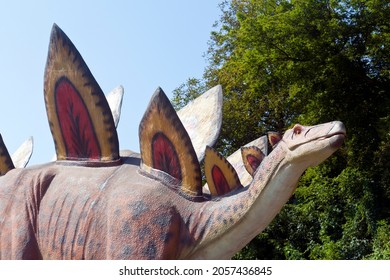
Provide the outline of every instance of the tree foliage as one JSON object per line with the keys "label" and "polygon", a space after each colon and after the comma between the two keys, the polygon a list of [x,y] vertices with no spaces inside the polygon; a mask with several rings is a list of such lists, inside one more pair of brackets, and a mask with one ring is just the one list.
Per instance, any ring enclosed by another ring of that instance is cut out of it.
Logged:
{"label": "tree foliage", "polygon": [[190,79],[193,83],[181,86],[175,91],[174,103],[181,106],[206,88],[219,84],[223,85],[224,95],[223,127],[217,147],[221,152],[228,154],[267,131],[274,130],[283,131],[297,122],[307,125],[337,120],[343,121],[347,128],[348,138],[343,148],[320,166],[308,170],[302,178],[295,194],[269,227],[238,254],[235,258],[300,259],[344,259],[389,258],[390,246],[390,89],[390,4],[384,0],[359,1],[355,0],[302,0],[298,1],[278,0],[233,0],[221,2],[221,17],[216,23],[210,38],[207,56],[209,64],[202,79]]}

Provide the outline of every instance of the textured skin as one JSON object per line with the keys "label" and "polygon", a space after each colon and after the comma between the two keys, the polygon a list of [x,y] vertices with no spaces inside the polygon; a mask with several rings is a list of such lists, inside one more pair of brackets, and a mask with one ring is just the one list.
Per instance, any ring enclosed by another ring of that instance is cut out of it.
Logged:
{"label": "textured skin", "polygon": [[258,175],[260,184],[245,190],[238,190],[233,194],[214,200],[203,199],[197,202],[193,201],[183,193],[178,193],[179,186],[169,186],[151,178],[139,168],[140,160],[137,154],[123,158],[123,165],[108,167],[91,167],[75,166],[70,162],[59,162],[22,169],[11,170],[6,176],[0,177],[0,259],[175,259],[204,258],[204,255],[198,256],[196,250],[217,239],[236,224],[249,210],[272,174],[271,169],[279,164],[281,153],[276,151],[265,161],[264,168],[259,170]]}
{"label": "textured skin", "polygon": [[5,177],[0,177],[0,259],[167,259],[180,258],[194,246],[194,241],[189,232],[195,230],[190,222],[192,202],[176,194],[174,190],[150,178],[139,174],[139,158],[125,158],[125,164],[112,167],[94,167],[68,166],[56,163],[24,169],[11,170]]}
{"label": "textured skin", "polygon": [[[202,242],[206,234],[214,238],[221,234],[242,216],[237,210],[248,210],[250,200],[245,203],[237,199],[233,204],[230,197],[227,202],[232,204],[226,209],[226,204],[213,201],[194,202],[182,195],[178,195],[176,190],[140,173],[138,157],[126,158],[123,165],[110,167],[93,167],[71,166],[55,163],[23,169],[14,169],[5,176],[0,178],[0,259],[172,259],[191,258],[191,254],[195,247]],[[230,210],[235,212],[231,218],[226,217]],[[253,192],[247,192],[251,197]]]}

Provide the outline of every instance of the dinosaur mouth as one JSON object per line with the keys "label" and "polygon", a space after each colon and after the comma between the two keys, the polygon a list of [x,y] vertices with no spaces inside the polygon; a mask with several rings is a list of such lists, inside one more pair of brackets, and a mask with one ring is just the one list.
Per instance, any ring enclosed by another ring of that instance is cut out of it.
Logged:
{"label": "dinosaur mouth", "polygon": [[318,138],[318,140],[323,140],[328,139],[329,143],[332,148],[338,149],[344,142],[346,135],[346,130],[344,124],[340,122],[335,122],[331,129],[329,131],[325,136]]}
{"label": "dinosaur mouth", "polygon": [[329,139],[330,146],[333,148],[339,148],[344,142],[346,135],[344,132],[338,132],[340,133],[336,133],[329,135],[328,135],[324,138]]}

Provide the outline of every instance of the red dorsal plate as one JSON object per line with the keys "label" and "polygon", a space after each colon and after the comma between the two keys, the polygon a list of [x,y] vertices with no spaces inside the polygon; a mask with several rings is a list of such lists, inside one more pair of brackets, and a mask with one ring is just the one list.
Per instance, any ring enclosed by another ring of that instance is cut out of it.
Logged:
{"label": "red dorsal plate", "polygon": [[71,160],[111,162],[119,159],[119,146],[116,128],[108,103],[101,89],[80,54],[67,36],[58,26],[54,25],[52,30],[46,67],[45,71],[44,90],[45,100],[48,118],[55,145],[58,160]]}
{"label": "red dorsal plate", "polygon": [[280,133],[276,132],[268,132],[268,140],[272,148],[274,148],[282,138],[282,135]]}
{"label": "red dorsal plate", "polygon": [[9,171],[15,168],[11,158],[7,149],[4,143],[1,134],[0,136],[0,176],[2,176],[4,175]]}
{"label": "red dorsal plate", "polygon": [[180,183],[182,191],[193,196],[200,196],[202,193],[200,165],[188,134],[167,97],[161,88],[158,88],[152,97],[147,109],[141,121],[139,128],[139,137],[142,163],[145,171],[150,172],[149,168],[160,171],[173,177]]}
{"label": "red dorsal plate", "polygon": [[242,159],[245,167],[249,174],[253,177],[254,172],[255,172],[261,163],[265,156],[264,154],[258,147],[254,146],[249,146],[251,147],[242,147],[241,149]]}
{"label": "red dorsal plate", "polygon": [[228,193],[237,188],[242,187],[242,186],[236,172],[230,163],[216,151],[207,145],[206,149],[204,166],[207,183],[209,188],[211,196],[219,196]]}

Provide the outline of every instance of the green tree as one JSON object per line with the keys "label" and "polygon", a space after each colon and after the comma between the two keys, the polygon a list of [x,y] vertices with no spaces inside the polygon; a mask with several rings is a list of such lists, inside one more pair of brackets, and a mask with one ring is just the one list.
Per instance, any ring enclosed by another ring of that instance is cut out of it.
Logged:
{"label": "green tree", "polygon": [[[223,127],[217,147],[226,155],[269,130],[283,131],[296,122],[309,125],[334,120],[342,120],[347,128],[348,138],[344,147],[323,164],[305,173],[295,194],[269,227],[238,254],[235,258],[300,259],[354,259],[388,257],[388,253],[390,234],[387,230],[390,223],[390,45],[389,21],[390,9],[389,1],[379,0],[356,1],[308,0],[293,1],[280,0],[234,0],[221,2],[222,15],[211,34],[207,56],[209,63],[202,80],[197,80],[197,84],[207,88],[219,84],[223,85],[224,95]],[[180,87],[175,96],[177,104],[188,92],[185,87]]]}
{"label": "green tree", "polygon": [[183,107],[192,100],[199,96],[201,94],[206,91],[206,85],[205,85],[203,80],[198,79],[194,78],[189,78],[186,82],[182,84],[177,88],[173,91],[172,103],[175,109],[178,110]]}

